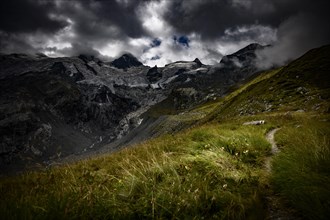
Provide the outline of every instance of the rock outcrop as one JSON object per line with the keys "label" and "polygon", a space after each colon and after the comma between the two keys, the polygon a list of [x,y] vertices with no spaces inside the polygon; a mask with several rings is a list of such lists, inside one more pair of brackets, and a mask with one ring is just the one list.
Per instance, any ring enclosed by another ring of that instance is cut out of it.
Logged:
{"label": "rock outcrop", "polygon": [[158,81],[162,78],[162,75],[158,70],[157,66],[154,67],[149,69],[147,73],[147,77],[149,81],[149,82],[154,83]]}

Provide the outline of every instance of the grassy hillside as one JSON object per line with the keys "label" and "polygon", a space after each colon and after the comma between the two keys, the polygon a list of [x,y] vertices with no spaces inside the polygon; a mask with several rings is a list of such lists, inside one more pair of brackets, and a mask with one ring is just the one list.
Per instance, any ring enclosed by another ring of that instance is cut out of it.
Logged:
{"label": "grassy hillside", "polygon": [[[167,123],[174,123],[180,121],[198,120],[198,124],[177,134],[167,134],[109,155],[104,155],[96,158],[38,172],[31,172],[18,176],[0,179],[0,215],[4,219],[158,219],[264,219],[272,215],[269,210],[274,208],[267,198],[274,197],[281,205],[272,212],[285,211],[295,216],[311,219],[329,219],[330,195],[328,187],[330,183],[329,98],[330,46],[311,51],[286,67],[263,73],[227,96],[212,103],[205,104],[191,111],[177,115],[172,115]],[[276,134],[275,139],[282,151],[272,158],[272,173],[265,169],[264,161],[272,156],[270,152],[271,146],[265,138],[266,133],[277,126],[281,128]],[[258,119],[267,121],[263,126],[245,125],[242,123]]]}
{"label": "grassy hillside", "polygon": [[287,66],[264,73],[255,79],[235,91],[223,99],[219,106],[214,113],[209,115],[212,120],[216,118],[219,120],[236,116],[249,115],[271,112],[304,111],[322,113],[329,113],[330,107],[329,101],[330,87],[330,46],[325,46],[320,48],[312,50],[300,58],[291,63]]}
{"label": "grassy hillside", "polygon": [[193,129],[174,136],[165,136],[117,153],[72,165],[37,173],[32,173],[1,181],[1,194],[7,199],[1,202],[2,216],[22,218],[29,216],[36,218],[111,218],[118,219],[153,218],[191,218],[212,217],[216,218],[227,217],[234,219],[257,215],[262,216],[263,205],[260,187],[262,187],[262,158],[266,156],[269,151],[269,144],[263,137],[268,126],[250,128],[232,124],[220,126],[215,124]]}

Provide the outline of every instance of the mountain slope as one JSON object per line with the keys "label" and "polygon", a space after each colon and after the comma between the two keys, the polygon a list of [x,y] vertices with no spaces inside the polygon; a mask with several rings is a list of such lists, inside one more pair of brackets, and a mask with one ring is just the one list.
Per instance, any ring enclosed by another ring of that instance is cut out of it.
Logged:
{"label": "mountain slope", "polygon": [[[1,214],[5,218],[48,218],[141,219],[167,218],[246,219],[270,219],[275,217],[270,214],[282,211],[274,208],[267,198],[274,197],[291,216],[284,216],[293,219],[329,219],[329,163],[330,159],[329,100],[327,96],[329,89],[329,59],[330,47],[326,46],[311,51],[287,66],[260,74],[255,78],[236,89],[232,88],[233,92],[222,98],[171,117],[177,120],[192,119],[196,112],[204,112],[209,114],[198,119],[194,126],[179,133],[169,133],[109,155],[103,155],[96,158],[62,166],[41,172],[34,172],[15,177],[0,179],[0,193],[6,199],[0,201]],[[281,127],[274,137],[281,152],[274,158],[273,167],[274,173],[269,174],[264,167],[264,161],[271,155],[270,146],[265,137],[268,131],[276,127]],[[244,122],[252,121],[257,119],[267,121],[261,125],[243,125]],[[247,101],[254,103],[255,109]],[[298,89],[303,86],[307,91]]]}
{"label": "mountain slope", "polygon": [[264,112],[281,111],[279,112],[294,111],[315,111],[325,113],[329,113],[330,75],[329,76],[330,62],[330,46],[325,46],[311,51],[284,67],[271,71],[266,75],[258,78],[244,86],[230,96],[225,98],[225,100],[212,116],[220,118],[229,117],[240,115],[251,115]]}

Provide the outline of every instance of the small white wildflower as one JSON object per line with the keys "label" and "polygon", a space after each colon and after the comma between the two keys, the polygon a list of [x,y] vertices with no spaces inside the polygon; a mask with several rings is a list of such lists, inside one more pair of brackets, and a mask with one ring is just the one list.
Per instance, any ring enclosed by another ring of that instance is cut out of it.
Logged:
{"label": "small white wildflower", "polygon": [[227,188],[227,184],[225,184],[224,183],[223,188]]}

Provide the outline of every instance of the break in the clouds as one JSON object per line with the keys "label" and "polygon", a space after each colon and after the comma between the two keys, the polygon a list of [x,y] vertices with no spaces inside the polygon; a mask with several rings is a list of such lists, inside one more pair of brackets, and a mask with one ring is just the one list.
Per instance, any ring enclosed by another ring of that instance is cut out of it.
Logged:
{"label": "break in the clouds", "polygon": [[212,64],[219,62],[223,55],[234,52],[250,43],[269,44],[273,45],[258,55],[260,67],[264,68],[274,65],[279,65],[302,54],[308,49],[329,43],[330,31],[328,24],[330,17],[327,11],[329,4],[327,0],[205,0],[56,0],[13,0],[9,1],[0,1],[0,53],[34,53],[41,52],[51,56],[73,56],[81,54],[89,54],[108,60],[115,58],[126,52],[130,52],[136,56],[145,64],[162,66],[167,63],[179,60],[192,60],[198,57],[203,63]]}

